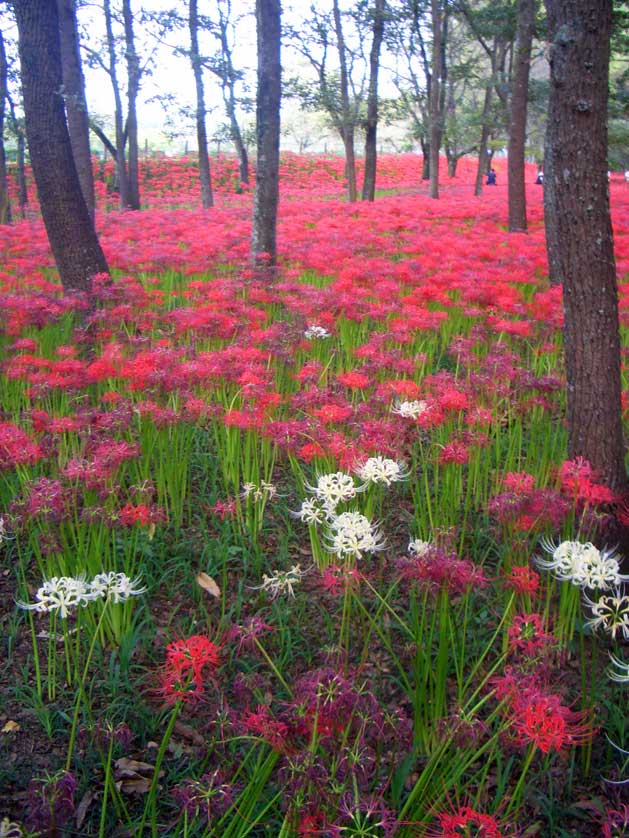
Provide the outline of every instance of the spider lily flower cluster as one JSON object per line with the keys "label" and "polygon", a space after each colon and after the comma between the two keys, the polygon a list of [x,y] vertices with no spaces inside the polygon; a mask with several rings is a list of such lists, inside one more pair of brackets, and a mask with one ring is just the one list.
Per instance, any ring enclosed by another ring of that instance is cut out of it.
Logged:
{"label": "spider lily flower cluster", "polygon": [[325,339],[331,336],[329,331],[323,327],[316,325],[311,325],[303,332],[304,336],[307,340],[316,339]]}
{"label": "spider lily flower cluster", "polygon": [[409,473],[404,464],[399,463],[394,460],[380,456],[376,456],[368,459],[361,465],[357,467],[356,472],[359,477],[367,484],[382,484],[389,486],[393,483],[405,480],[409,477]]}
{"label": "spider lily flower cluster", "polygon": [[336,508],[353,500],[371,484],[388,486],[408,478],[408,473],[404,465],[383,456],[373,456],[356,468],[356,473],[363,483],[357,486],[351,474],[342,471],[320,475],[315,486],[306,483],[306,488],[314,497],[305,499],[294,516],[310,526],[322,525],[327,529],[323,540],[327,550],[341,558],[360,560],[366,554],[372,554],[384,549],[385,539],[377,524],[373,523],[363,514],[355,510],[339,512]]}
{"label": "spider lily flower cluster", "polygon": [[276,498],[278,493],[277,487],[269,482],[262,480],[259,486],[252,482],[247,482],[243,483],[240,497],[244,500],[250,499],[255,503],[265,500],[272,500]]}
{"label": "spider lily flower cluster", "polygon": [[140,578],[132,579],[124,573],[111,571],[98,574],[89,582],[82,577],[53,577],[44,581],[35,594],[35,603],[16,602],[20,608],[41,613],[57,612],[62,619],[66,619],[74,608],[87,606],[91,602],[98,600],[116,603],[123,603],[131,597],[142,595],[148,589],[139,586]]}
{"label": "spider lily flower cluster", "polygon": [[[535,564],[541,569],[551,571],[559,581],[568,581],[582,590],[583,603],[590,611],[592,616],[586,620],[586,624],[594,630],[601,628],[615,640],[618,634],[629,640],[629,595],[625,594],[622,584],[629,581],[629,576],[620,573],[620,566],[617,556],[613,550],[600,550],[589,542],[565,541],[557,545],[547,540],[542,540],[542,547],[552,557],[548,559],[538,556],[534,557]],[[587,590],[600,592],[600,597],[588,596]]]}
{"label": "spider lily flower cluster", "polygon": [[263,582],[260,586],[256,586],[251,590],[262,590],[269,593],[271,600],[282,594],[286,594],[291,597],[295,596],[294,588],[301,580],[307,571],[302,570],[299,564],[296,564],[287,571],[275,570],[270,574],[263,574],[262,578]]}
{"label": "spider lily flower cluster", "polygon": [[547,540],[541,540],[542,547],[552,558],[546,559],[537,555],[534,560],[539,568],[553,573],[558,580],[570,582],[581,589],[609,590],[629,580],[629,576],[621,574],[619,562],[613,550],[598,550],[593,544],[574,541],[564,541],[557,545]]}
{"label": "spider lily flower cluster", "polygon": [[429,409],[429,405],[427,401],[423,400],[406,400],[397,402],[391,407],[391,413],[398,415],[403,418],[414,420],[416,420]]}

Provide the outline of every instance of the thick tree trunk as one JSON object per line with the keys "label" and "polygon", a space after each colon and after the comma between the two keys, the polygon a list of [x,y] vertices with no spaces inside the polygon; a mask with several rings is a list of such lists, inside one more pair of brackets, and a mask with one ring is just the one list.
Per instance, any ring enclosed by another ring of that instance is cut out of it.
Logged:
{"label": "thick tree trunk", "polygon": [[362,200],[374,201],[375,197],[376,172],[377,166],[377,134],[378,112],[378,76],[381,44],[384,36],[384,0],[375,0],[373,8],[373,36],[370,54],[370,70],[368,94],[365,145],[365,165],[362,196]]}
{"label": "thick tree trunk", "polygon": [[139,58],[135,48],[135,43],[133,27],[133,16],[130,0],[123,0],[122,7],[123,12],[128,83],[127,88],[127,99],[128,107],[126,125],[126,134],[128,146],[128,163],[127,167],[128,187],[128,209],[140,210],[138,133],[137,110],[137,98],[139,91],[141,73]]}
{"label": "thick tree trunk", "polygon": [[197,0],[189,0],[190,57],[195,81],[196,93],[196,122],[200,183],[202,207],[206,209],[213,206],[213,199],[206,127],[206,117],[201,57],[199,52],[198,33],[198,5]]}
{"label": "thick tree trunk", "polygon": [[521,232],[527,230],[525,175],[525,149],[529,75],[532,41],[535,22],[535,0],[517,0],[517,26],[511,96],[508,154],[508,225],[511,232]]}
{"label": "thick tree trunk", "polygon": [[257,159],[251,251],[252,262],[258,266],[275,265],[277,253],[276,231],[279,196],[279,163],[281,76],[280,50],[281,42],[281,11],[280,0],[256,0],[257,44],[257,94],[256,115]]}
{"label": "thick tree trunk", "polygon": [[117,75],[115,44],[113,29],[110,0],[103,0],[109,64],[108,71],[111,82],[115,105],[114,121],[115,125],[116,169],[120,204],[121,208],[130,208],[130,202],[125,147],[126,143],[123,123],[122,100]]}
{"label": "thick tree trunk", "polygon": [[357,196],[354,139],[354,121],[351,110],[349,91],[349,78],[347,64],[347,55],[343,32],[340,8],[337,0],[333,0],[333,13],[339,59],[341,106],[342,115],[341,120],[341,134],[345,149],[346,163],[346,173],[348,188],[348,198],[350,202],[356,202]]}
{"label": "thick tree trunk", "polygon": [[607,120],[609,41],[612,1],[597,3],[595,15],[590,0],[546,0],[549,28],[551,80],[544,174],[545,210],[550,277],[553,284],[563,283],[565,360],[567,380],[567,413],[570,458],[585,457],[610,487],[616,489],[625,488],[624,449],[621,416],[620,352],[617,288],[607,180]]}
{"label": "thick tree trunk", "polygon": [[0,225],[11,224],[11,209],[9,196],[4,137],[5,119],[7,94],[8,69],[4,39],[0,30]]}
{"label": "thick tree trunk", "polygon": [[58,14],[55,0],[14,0],[13,5],[19,29],[19,47],[26,128],[32,166],[47,234],[65,292],[90,292],[92,275],[109,271],[81,190],[74,161],[61,93],[62,79]]}
{"label": "thick tree trunk", "polygon": [[442,5],[441,0],[431,0],[432,28],[433,40],[430,103],[430,174],[429,195],[436,200],[439,196],[439,154],[441,143],[441,115],[442,53]]}
{"label": "thick tree trunk", "polygon": [[76,12],[76,0],[57,0],[59,19],[64,99],[69,133],[76,167],[85,201],[92,220],[95,213],[95,198],[89,134],[89,122],[81,61]]}

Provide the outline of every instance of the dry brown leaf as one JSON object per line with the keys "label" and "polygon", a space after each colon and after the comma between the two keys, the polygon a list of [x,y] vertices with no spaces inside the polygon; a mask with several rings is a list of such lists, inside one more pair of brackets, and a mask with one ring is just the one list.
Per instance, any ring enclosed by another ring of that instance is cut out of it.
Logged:
{"label": "dry brown leaf", "polygon": [[221,594],[220,588],[216,583],[214,579],[205,572],[202,572],[197,575],[196,580],[197,584],[215,598],[220,598]]}
{"label": "dry brown leaf", "polygon": [[149,778],[141,777],[129,778],[120,780],[114,784],[118,791],[127,794],[145,794],[149,792],[151,785],[151,781]]}
{"label": "dry brown leaf", "polygon": [[1,731],[4,734],[12,733],[20,731],[21,729],[20,725],[16,721],[8,720],[3,727]]}
{"label": "dry brown leaf", "polygon": [[189,740],[194,744],[202,747],[205,743],[204,737],[195,729],[179,721],[177,721],[174,726],[174,732],[179,735]]}
{"label": "dry brown leaf", "polygon": [[152,764],[124,757],[115,761],[115,770],[117,775],[122,776],[132,776],[136,774],[152,774],[154,767]]}
{"label": "dry brown leaf", "polygon": [[80,829],[83,823],[89,807],[93,801],[98,796],[98,792],[92,791],[87,791],[76,808],[75,813],[75,820],[77,829]]}
{"label": "dry brown leaf", "polygon": [[[149,792],[152,782],[154,769],[154,765],[144,762],[128,758],[120,758],[114,764],[115,772],[116,788],[123,793],[134,794],[144,794]],[[164,772],[160,771],[158,776],[162,777]]]}

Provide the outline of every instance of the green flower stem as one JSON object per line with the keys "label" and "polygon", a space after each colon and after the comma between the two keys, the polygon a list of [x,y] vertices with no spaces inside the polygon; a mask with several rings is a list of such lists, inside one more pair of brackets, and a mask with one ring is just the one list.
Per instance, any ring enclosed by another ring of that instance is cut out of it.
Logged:
{"label": "green flower stem", "polygon": [[79,682],[72,723],[68,748],[65,770],[70,771],[72,757],[81,702],[82,697],[87,707],[88,703],[85,688],[85,682],[98,636],[107,610],[108,602],[105,602],[97,625],[93,634],[82,676]]}

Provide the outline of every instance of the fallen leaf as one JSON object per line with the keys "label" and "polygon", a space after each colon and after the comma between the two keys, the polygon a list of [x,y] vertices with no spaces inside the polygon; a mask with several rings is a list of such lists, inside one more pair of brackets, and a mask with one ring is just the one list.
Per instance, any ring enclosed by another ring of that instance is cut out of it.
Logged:
{"label": "fallen leaf", "polygon": [[20,724],[12,720],[6,722],[1,731],[4,734],[17,732],[21,730]]}
{"label": "fallen leaf", "polygon": [[98,796],[98,792],[92,791],[87,791],[76,808],[75,813],[75,820],[77,829],[80,829],[84,821],[89,807],[93,801]]}
{"label": "fallen leaf", "polygon": [[135,774],[152,774],[154,767],[152,764],[128,758],[124,757],[115,761],[115,769],[117,774],[125,776],[131,776]]}
{"label": "fallen leaf", "polygon": [[179,735],[191,741],[196,745],[203,746],[205,743],[204,737],[195,729],[179,721],[177,721],[174,726],[174,732]]}
{"label": "fallen leaf", "polygon": [[220,598],[221,594],[220,588],[216,583],[214,579],[205,572],[202,572],[197,575],[196,580],[197,584],[215,598]]}
{"label": "fallen leaf", "polygon": [[116,789],[120,792],[130,794],[145,794],[149,792],[151,785],[151,780],[144,777],[140,777],[136,778],[129,778],[117,781],[115,784]]}
{"label": "fallen leaf", "polygon": [[[123,793],[134,794],[143,794],[148,793],[152,784],[154,769],[154,765],[144,762],[128,758],[120,758],[114,764],[114,772],[116,788]],[[161,777],[165,774],[161,770],[158,776]]]}

